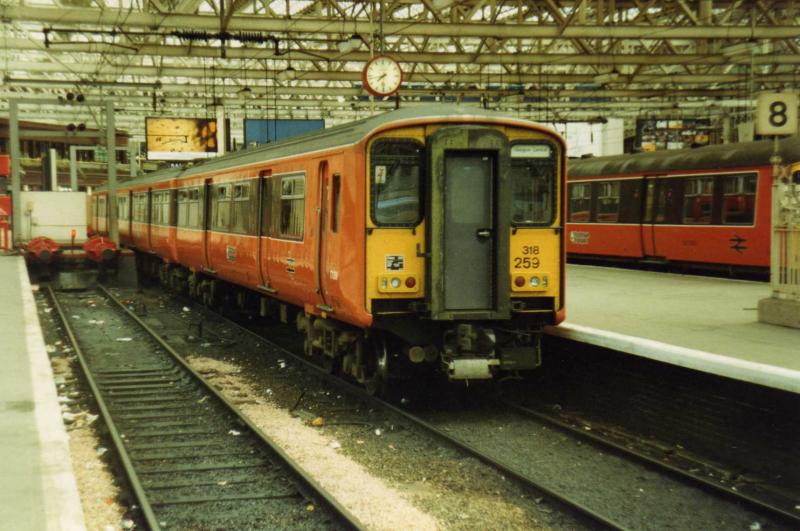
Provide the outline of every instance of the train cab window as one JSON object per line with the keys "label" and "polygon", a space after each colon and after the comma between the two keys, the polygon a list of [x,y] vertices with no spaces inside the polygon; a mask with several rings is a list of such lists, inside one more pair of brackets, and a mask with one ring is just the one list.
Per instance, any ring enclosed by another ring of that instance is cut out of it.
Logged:
{"label": "train cab window", "polygon": [[569,185],[569,220],[572,222],[591,222],[591,183],[574,183]]}
{"label": "train cab window", "polygon": [[250,189],[250,181],[243,183],[238,183],[233,185],[231,231],[238,233],[247,234],[252,232],[251,227],[251,212]]}
{"label": "train cab window", "polygon": [[552,145],[541,143],[518,143],[511,146],[512,210],[512,223],[517,224],[552,224],[555,199],[554,188],[556,168],[556,153]]}
{"label": "train cab window", "polygon": [[620,181],[611,181],[609,182],[600,182],[598,189],[596,221],[603,223],[617,222],[619,218],[620,194]]}
{"label": "train cab window", "polygon": [[230,184],[216,185],[213,189],[212,213],[211,222],[212,229],[217,230],[227,231],[229,227],[231,210],[231,205],[232,193]]}
{"label": "train cab window", "polygon": [[304,231],[305,195],[305,175],[287,175],[274,179],[273,184],[279,188],[273,191],[273,199],[276,203],[273,207],[273,221],[271,234],[278,237],[302,240]]}
{"label": "train cab window", "polygon": [[683,203],[683,223],[688,224],[709,224],[712,222],[714,187],[714,177],[692,177],[685,180]]}
{"label": "train cab window", "polygon": [[722,177],[723,196],[722,199],[722,222],[725,224],[752,224],[754,219],[755,202],[757,183],[757,178],[756,174],[744,174],[742,175],[728,175]]}
{"label": "train cab window", "polygon": [[338,232],[340,215],[339,208],[340,210],[341,178],[340,174],[337,173],[332,176],[332,193],[331,224],[330,224],[332,232]]}
{"label": "train cab window", "polygon": [[419,142],[409,139],[379,139],[373,143],[370,154],[371,160],[371,199],[371,214],[373,222],[379,226],[410,227],[418,225],[422,218],[422,184],[423,146]]}

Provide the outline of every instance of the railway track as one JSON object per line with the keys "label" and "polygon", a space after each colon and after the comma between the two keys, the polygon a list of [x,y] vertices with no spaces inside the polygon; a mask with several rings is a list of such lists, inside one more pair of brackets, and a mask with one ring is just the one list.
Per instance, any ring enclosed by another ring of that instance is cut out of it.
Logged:
{"label": "railway track", "polygon": [[227,528],[360,529],[358,521],[265,435],[239,413],[235,407],[180,359],[173,349],[108,291],[102,288],[95,292],[57,293],[48,287],[49,294],[70,340],[105,421],[132,490],[137,498],[143,520],[150,529],[175,528],[208,529]]}
{"label": "railway track", "polygon": [[[273,341],[255,331],[232,320],[225,319],[226,324],[254,337],[257,341],[270,343],[283,353],[309,368],[329,385],[360,400],[373,407],[388,410],[448,445],[479,460],[541,496],[548,498],[558,506],[585,519],[588,524],[605,528],[616,529],[630,528],[630,524],[621,522],[594,509],[592,503],[583,503],[577,498],[556,488],[551,488],[546,481],[539,481],[527,473],[520,470],[515,464],[496,458],[484,451],[438,425],[401,408],[369,395],[360,387],[327,373],[325,369],[309,361],[307,357]],[[695,483],[704,490],[713,490],[715,494],[734,497],[759,513],[771,513],[783,521],[798,522],[797,516],[756,498],[727,490],[720,486],[691,475],[684,475],[681,479],[686,482]],[[617,450],[627,458],[640,460],[642,456],[633,456],[629,450],[623,447]],[[676,474],[673,470],[665,471],[663,464],[656,461],[646,463],[660,469],[662,473]],[[517,406],[516,413],[529,415],[516,405],[507,402],[503,405],[511,410]],[[571,430],[582,437],[587,435],[579,430]],[[551,419],[540,419],[540,421],[552,424]]]}
{"label": "railway track", "polygon": [[688,462],[686,466],[673,465],[672,462],[680,462],[681,458],[674,456],[668,461],[645,451],[623,441],[615,441],[605,436],[587,431],[580,426],[556,418],[549,414],[538,411],[507,398],[499,397],[498,402],[516,413],[547,424],[623,456],[640,461],[646,465],[698,485],[707,490],[746,504],[791,522],[795,525],[800,525],[800,513],[794,507],[795,501],[777,494],[768,492],[759,492],[759,485],[749,485],[737,486],[731,482],[725,483],[714,477],[709,477],[705,472],[711,467],[700,461]]}

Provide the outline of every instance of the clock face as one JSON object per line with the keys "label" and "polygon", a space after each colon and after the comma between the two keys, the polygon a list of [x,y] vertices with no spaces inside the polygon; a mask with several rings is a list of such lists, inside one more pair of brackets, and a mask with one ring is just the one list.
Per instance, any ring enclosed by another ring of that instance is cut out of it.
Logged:
{"label": "clock face", "polygon": [[398,63],[388,56],[376,56],[367,63],[362,73],[362,81],[366,89],[375,96],[386,96],[392,94],[398,90],[402,81],[402,71]]}

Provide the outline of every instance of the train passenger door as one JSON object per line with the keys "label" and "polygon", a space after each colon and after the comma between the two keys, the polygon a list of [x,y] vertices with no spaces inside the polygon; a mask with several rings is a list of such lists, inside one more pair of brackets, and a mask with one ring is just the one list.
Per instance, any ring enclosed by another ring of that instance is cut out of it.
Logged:
{"label": "train passenger door", "polygon": [[270,285],[270,278],[268,264],[268,259],[270,251],[270,240],[269,236],[273,205],[272,196],[272,189],[271,170],[262,170],[259,175],[259,195],[260,199],[259,208],[260,218],[258,235],[259,239],[258,250],[258,264],[260,287],[263,291],[274,292]]}
{"label": "train passenger door", "polygon": [[146,199],[147,200],[146,207],[146,215],[147,225],[146,236],[147,248],[150,252],[153,249],[151,237],[151,232],[153,217],[153,209],[152,192],[152,188],[148,188]]}
{"label": "train passenger door", "polygon": [[642,255],[646,258],[656,256],[655,238],[655,234],[656,198],[661,184],[657,176],[644,176],[643,182],[641,226],[640,232]]}
{"label": "train passenger door", "polygon": [[326,309],[330,308],[326,302],[325,289],[325,281],[327,270],[327,262],[326,257],[329,237],[327,220],[329,215],[329,205],[328,205],[330,193],[329,188],[329,170],[328,162],[323,160],[319,162],[318,168],[319,194],[320,201],[318,209],[318,221],[317,254],[316,266],[317,272],[316,278],[317,290],[320,299],[319,303],[322,309]]}
{"label": "train passenger door", "polygon": [[203,268],[213,273],[214,272],[210,264],[211,264],[209,250],[211,244],[210,240],[211,234],[211,214],[212,210],[211,206],[213,201],[212,194],[212,179],[207,179],[204,184],[203,193]]}

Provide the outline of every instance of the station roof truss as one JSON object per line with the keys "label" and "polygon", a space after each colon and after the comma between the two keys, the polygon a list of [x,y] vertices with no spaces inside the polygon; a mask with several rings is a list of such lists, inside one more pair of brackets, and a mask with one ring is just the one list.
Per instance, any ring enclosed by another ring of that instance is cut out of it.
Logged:
{"label": "station roof truss", "polygon": [[[223,105],[229,117],[317,119],[338,123],[394,108],[438,101],[469,103],[540,121],[594,120],[603,116],[651,116],[706,117],[753,112],[750,102],[759,90],[800,89],[800,2],[760,0],[655,1],[651,0],[397,0],[367,1],[301,0],[0,0],[2,75],[0,113],[10,98],[42,103],[25,109],[25,119],[66,121],[102,119],[90,106],[51,103],[69,93],[85,95],[87,104],[115,100],[118,125],[141,135],[144,116],[167,115],[202,117],[215,114],[216,105]],[[361,71],[371,57],[382,52],[400,61],[405,79],[397,97],[374,99],[362,88]]]}

